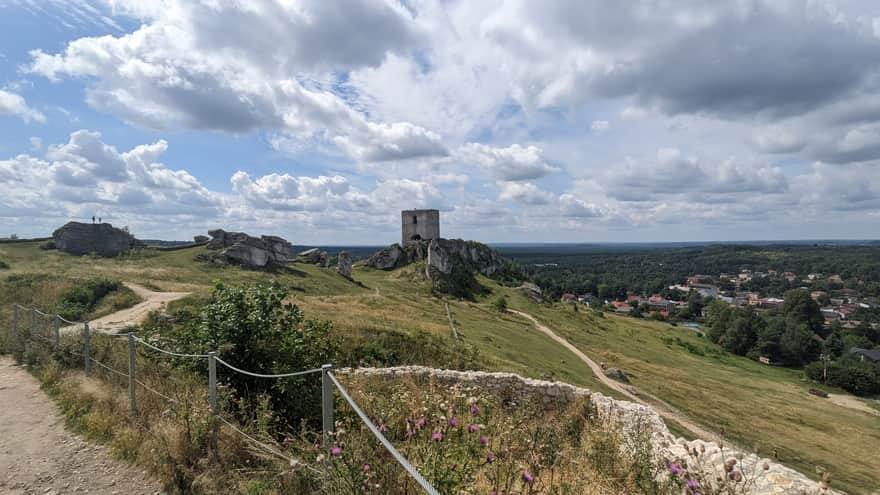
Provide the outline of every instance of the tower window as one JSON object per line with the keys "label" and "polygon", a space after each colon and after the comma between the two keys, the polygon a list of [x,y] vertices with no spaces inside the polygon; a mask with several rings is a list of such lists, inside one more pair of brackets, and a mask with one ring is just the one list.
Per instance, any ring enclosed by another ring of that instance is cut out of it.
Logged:
{"label": "tower window", "polygon": [[412,218],[413,220],[412,224],[416,224],[418,223],[417,218],[418,217],[414,215]]}

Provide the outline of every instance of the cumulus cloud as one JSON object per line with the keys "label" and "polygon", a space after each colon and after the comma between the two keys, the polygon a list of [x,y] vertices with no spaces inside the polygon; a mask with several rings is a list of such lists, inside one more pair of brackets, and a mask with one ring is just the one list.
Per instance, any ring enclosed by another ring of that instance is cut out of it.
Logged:
{"label": "cumulus cloud", "polygon": [[594,120],[591,124],[591,130],[596,131],[605,131],[610,129],[610,122],[606,120]]}
{"label": "cumulus cloud", "polygon": [[498,182],[499,193],[498,200],[507,201],[513,200],[530,205],[541,205],[550,203],[555,198],[552,194],[538,188],[535,184],[527,182]]}
{"label": "cumulus cloud", "polygon": [[458,149],[457,158],[467,163],[474,163],[494,177],[503,181],[523,181],[537,179],[558,171],[559,169],[548,164],[544,158],[542,150],[536,146],[523,146],[516,144],[503,148],[490,146],[478,143],[469,143]]}
{"label": "cumulus cloud", "polygon": [[46,122],[46,117],[42,113],[28,106],[25,99],[21,96],[15,93],[0,89],[0,115],[7,114],[19,117],[27,123],[32,121],[39,122]]}
{"label": "cumulus cloud", "polygon": [[0,177],[10,187],[0,200],[0,217],[17,219],[25,215],[37,221],[46,217],[58,221],[77,216],[90,216],[97,211],[110,218],[198,217],[205,218],[222,214],[224,204],[221,195],[210,191],[185,170],[172,170],[157,160],[168,149],[165,141],[139,146],[125,152],[120,152],[102,141],[100,133],[81,130],[72,133],[67,143],[49,146],[44,158],[21,155],[0,162]]}

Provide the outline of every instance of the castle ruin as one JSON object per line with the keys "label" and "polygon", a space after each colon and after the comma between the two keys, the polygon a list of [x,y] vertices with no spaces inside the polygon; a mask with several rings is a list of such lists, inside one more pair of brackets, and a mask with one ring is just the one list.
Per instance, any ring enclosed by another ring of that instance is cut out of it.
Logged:
{"label": "castle ruin", "polygon": [[401,246],[412,241],[438,239],[440,238],[439,218],[439,210],[433,209],[422,209],[418,210],[403,210],[401,213],[402,236]]}

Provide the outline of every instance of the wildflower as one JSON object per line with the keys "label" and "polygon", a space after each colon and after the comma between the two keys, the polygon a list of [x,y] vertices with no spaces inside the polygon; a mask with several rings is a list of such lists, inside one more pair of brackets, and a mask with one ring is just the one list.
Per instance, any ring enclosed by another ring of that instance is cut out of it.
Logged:
{"label": "wildflower", "polygon": [[490,463],[494,461],[495,459],[495,458],[494,454],[491,453],[487,453],[486,457],[486,461]]}
{"label": "wildflower", "polygon": [[387,427],[383,424],[381,424],[378,426],[378,430],[382,432],[386,432],[387,431]]}
{"label": "wildflower", "polygon": [[457,427],[458,426],[458,422],[456,418],[454,417],[453,417],[448,420],[448,424],[453,427]]}
{"label": "wildflower", "polygon": [[668,466],[669,471],[674,475],[677,475],[682,473],[683,471],[681,467],[677,464],[671,462]]}
{"label": "wildflower", "polygon": [[416,425],[419,427],[421,427],[425,425],[426,421],[427,420],[423,417],[421,417],[416,420]]}
{"label": "wildflower", "polygon": [[333,457],[338,457],[341,455],[342,451],[342,449],[338,447],[334,447],[332,448],[331,448],[330,452]]}
{"label": "wildflower", "polygon": [[325,458],[324,454],[319,454],[316,458],[316,462],[319,463],[323,462],[325,459]]}
{"label": "wildflower", "polygon": [[442,440],[442,436],[440,432],[439,431],[435,431],[431,437],[433,441],[440,441]]}
{"label": "wildflower", "polygon": [[479,444],[482,446],[486,446],[488,443],[488,439],[485,435],[481,435],[479,438]]}
{"label": "wildflower", "polygon": [[522,475],[523,480],[529,484],[533,483],[534,479],[532,474],[528,471],[524,471]]}
{"label": "wildflower", "polygon": [[474,415],[478,415],[480,411],[479,412],[479,408],[475,405],[472,405],[470,409],[471,413]]}
{"label": "wildflower", "polygon": [[468,427],[468,431],[472,433],[477,431],[479,429],[477,425],[475,424],[470,424]]}
{"label": "wildflower", "polygon": [[686,485],[688,489],[694,490],[698,488],[699,488],[699,484],[696,480],[692,479],[688,479]]}
{"label": "wildflower", "polygon": [[363,472],[365,473],[369,473],[371,470],[369,464],[364,464],[363,468]]}
{"label": "wildflower", "polygon": [[407,438],[411,438],[415,436],[415,432],[412,430],[408,430],[406,434]]}

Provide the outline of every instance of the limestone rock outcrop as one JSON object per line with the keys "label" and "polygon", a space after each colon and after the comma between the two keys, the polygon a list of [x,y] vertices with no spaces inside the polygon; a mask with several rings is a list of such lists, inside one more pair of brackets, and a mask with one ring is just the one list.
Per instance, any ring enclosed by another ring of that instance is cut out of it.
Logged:
{"label": "limestone rock outcrop", "polygon": [[258,238],[239,232],[227,232],[221,229],[216,229],[208,232],[211,238],[206,247],[210,249],[220,251],[213,257],[213,261],[220,261],[249,268],[266,268],[270,266],[287,263],[289,256],[292,251],[292,245],[284,239],[276,236],[262,236]]}
{"label": "limestone rock outcrop", "polygon": [[100,256],[109,257],[117,256],[123,252],[142,245],[137,239],[125,230],[116,228],[108,223],[84,223],[71,221],[53,232],[53,245],[59,250],[76,255],[96,254]]}
{"label": "limestone rock outcrop", "polygon": [[337,269],[340,274],[348,279],[352,279],[352,266],[353,264],[351,256],[349,255],[347,251],[341,251],[338,255]]}
{"label": "limestone rock outcrop", "polygon": [[537,285],[531,282],[524,282],[518,289],[535,302],[540,304],[544,302],[544,297],[541,288]]}
{"label": "limestone rock outcrop", "polygon": [[605,369],[604,374],[607,376],[615,380],[620,381],[624,383],[629,383],[630,381],[629,377],[625,372],[618,368],[612,368]]}
{"label": "limestone rock outcrop", "polygon": [[329,266],[329,256],[327,252],[319,249],[320,248],[313,248],[300,252],[297,256],[302,259],[308,264],[312,264],[326,268]]}
{"label": "limestone rock outcrop", "polygon": [[193,240],[195,244],[202,244],[206,243],[211,239],[207,236],[203,235],[197,235],[195,236],[194,236]]}
{"label": "limestone rock outcrop", "polygon": [[[656,411],[646,406],[627,401],[613,399],[600,393],[568,384],[527,378],[511,373],[442,370],[419,366],[401,366],[389,368],[371,368],[341,369],[338,373],[375,378],[431,380],[441,384],[476,387],[506,401],[521,402],[535,399],[549,409],[560,407],[577,398],[589,398],[603,418],[617,424],[622,434],[635,436],[634,441],[641,441],[643,431],[648,433],[658,463],[686,461],[691,469],[699,469],[706,473],[705,479],[712,480],[720,473],[725,473],[724,463],[736,458],[738,469],[745,473],[754,473],[754,477],[736,492],[751,495],[780,495],[811,494],[842,495],[839,491],[822,488],[819,483],[792,469],[772,460],[739,450],[727,444],[723,449],[716,443],[700,440],[690,441],[672,434]],[[693,457],[694,452],[700,452],[698,460]]]}
{"label": "limestone rock outcrop", "polygon": [[498,252],[479,242],[456,239],[415,240],[407,242],[403,245],[395,244],[372,255],[365,263],[368,267],[385,270],[397,268],[419,261],[426,261],[425,274],[432,282],[433,287],[436,292],[452,295],[458,297],[471,298],[474,293],[485,292],[486,288],[479,284],[474,275],[478,273],[493,278],[499,278],[516,273],[511,263],[503,258]]}

